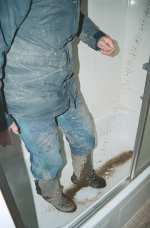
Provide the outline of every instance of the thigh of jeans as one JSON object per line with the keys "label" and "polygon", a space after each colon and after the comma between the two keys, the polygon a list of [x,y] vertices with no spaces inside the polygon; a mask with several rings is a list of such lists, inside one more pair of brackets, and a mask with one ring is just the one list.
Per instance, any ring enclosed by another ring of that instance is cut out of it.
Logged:
{"label": "thigh of jeans", "polygon": [[65,134],[66,137],[69,142],[72,152],[75,152],[80,154],[85,153],[86,153],[94,148],[96,144],[96,131],[94,121],[92,116],[88,109],[88,108],[81,93],[78,94],[76,101],[76,108],[72,103],[69,110],[62,115],[58,116],[57,119],[59,127],[62,129]]}

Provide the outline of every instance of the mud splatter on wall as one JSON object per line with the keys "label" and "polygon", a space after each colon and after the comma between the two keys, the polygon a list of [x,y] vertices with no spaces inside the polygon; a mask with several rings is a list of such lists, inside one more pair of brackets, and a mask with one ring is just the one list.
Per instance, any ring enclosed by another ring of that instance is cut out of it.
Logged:
{"label": "mud splatter on wall", "polygon": [[[124,65],[122,70],[121,83],[121,101],[123,104],[121,103],[121,107],[130,107],[131,110],[131,105],[128,105],[127,102],[131,103],[130,102],[130,98],[132,94],[135,99],[135,102],[140,102],[136,100],[141,96],[134,97],[136,96],[133,94],[137,94],[138,85],[136,83],[137,80],[140,80],[142,84],[144,89],[145,80],[144,76],[142,82],[142,75],[140,75],[140,70],[142,70],[142,66],[145,62],[143,61],[148,61],[148,52],[146,49],[147,42],[146,39],[148,35],[148,31],[150,28],[150,0],[146,0],[141,2],[136,0],[135,5],[136,6],[131,6],[128,11],[127,13],[126,34],[126,40],[124,61]],[[132,7],[139,8],[136,13],[134,13],[134,9],[132,9]],[[142,94],[142,90],[140,87],[141,92]],[[150,56],[150,52],[149,50],[149,54]],[[140,79],[137,77],[141,77]],[[135,21],[135,23],[132,22]],[[125,106],[124,104],[125,101]]]}

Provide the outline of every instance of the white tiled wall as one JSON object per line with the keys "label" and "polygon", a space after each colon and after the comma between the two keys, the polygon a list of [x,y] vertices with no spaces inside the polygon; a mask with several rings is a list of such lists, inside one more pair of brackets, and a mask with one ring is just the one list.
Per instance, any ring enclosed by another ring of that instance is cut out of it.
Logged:
{"label": "white tiled wall", "polygon": [[107,116],[112,112],[119,110],[135,111],[138,112],[141,104],[140,97],[142,95],[144,86],[146,73],[142,68],[142,64],[148,61],[150,54],[149,44],[150,30],[150,0],[114,0],[116,1],[108,0],[88,0],[89,15],[98,26],[105,32],[114,38],[118,43],[120,50],[119,55],[114,58],[107,57],[102,55],[98,52],[96,52],[89,48],[81,42],[79,46],[80,70],[81,87],[89,107],[96,120]]}

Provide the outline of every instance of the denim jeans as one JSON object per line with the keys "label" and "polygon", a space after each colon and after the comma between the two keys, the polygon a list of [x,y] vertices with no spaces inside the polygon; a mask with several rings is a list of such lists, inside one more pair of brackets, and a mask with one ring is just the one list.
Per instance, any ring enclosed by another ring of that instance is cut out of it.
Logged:
{"label": "denim jeans", "polygon": [[64,113],[58,116],[54,117],[50,115],[46,114],[39,117],[35,116],[23,118],[13,112],[13,116],[20,129],[20,137],[23,141],[26,147],[30,154],[31,171],[35,179],[52,179],[58,176],[61,171],[65,165],[65,160],[62,154],[62,150],[61,145],[59,134],[59,129],[61,129],[70,145],[71,153],[82,156],[88,154],[94,149],[95,145],[95,129],[92,117],[84,101],[82,94],[80,93],[77,98],[75,107],[73,103],[70,103],[69,109]]}
{"label": "denim jeans", "polygon": [[[47,113],[53,112],[56,116],[62,114],[68,107],[68,103],[71,96],[75,101],[77,91],[76,84],[76,80],[73,73],[73,60],[71,43],[76,36],[94,50],[99,50],[97,43],[100,38],[105,35],[91,20],[80,11],[80,0],[25,0],[22,2],[18,0],[14,1],[6,1],[4,5],[2,0],[0,3],[0,75],[0,85],[3,75],[1,68],[5,61],[4,71],[5,69],[5,77],[3,78],[4,86],[4,91],[7,109],[0,116],[0,131],[6,129],[12,122],[9,113],[14,112],[18,115],[24,117],[24,113],[23,109],[25,109],[26,114],[30,115],[32,114],[43,115],[47,109]],[[3,98],[2,101],[0,99],[0,110],[3,105]],[[49,104],[49,108],[47,107],[47,103]]]}
{"label": "denim jeans", "polygon": [[68,43],[64,48],[60,50],[48,49],[47,50],[17,37],[16,37],[13,44],[11,49],[7,56],[7,63],[5,68],[4,91],[7,105],[8,113],[12,113],[13,112],[23,117],[26,115],[44,115],[46,112],[55,115],[55,116],[64,113],[64,111],[68,109],[69,99],[71,98],[75,101],[77,93],[76,78],[73,72],[72,48],[72,44]]}

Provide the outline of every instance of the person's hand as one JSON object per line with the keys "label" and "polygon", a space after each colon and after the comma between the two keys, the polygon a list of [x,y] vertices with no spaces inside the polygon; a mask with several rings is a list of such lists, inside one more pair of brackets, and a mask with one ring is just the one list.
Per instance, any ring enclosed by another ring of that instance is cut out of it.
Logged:
{"label": "person's hand", "polygon": [[114,56],[118,54],[119,50],[119,48],[116,41],[111,38],[112,37],[105,35],[107,36],[104,36],[101,38],[99,40],[97,44],[97,45],[100,49],[100,52],[104,55],[110,56]]}
{"label": "person's hand", "polygon": [[11,145],[12,144],[11,137],[11,132],[16,133],[14,134],[19,134],[19,132],[20,132],[18,127],[17,126],[15,122],[14,122],[8,127],[10,128],[6,129],[5,130],[0,132],[0,145],[3,146]]}
{"label": "person's hand", "polygon": [[8,130],[10,133],[12,130],[13,133],[18,134],[20,133],[20,130],[14,121],[9,127]]}

